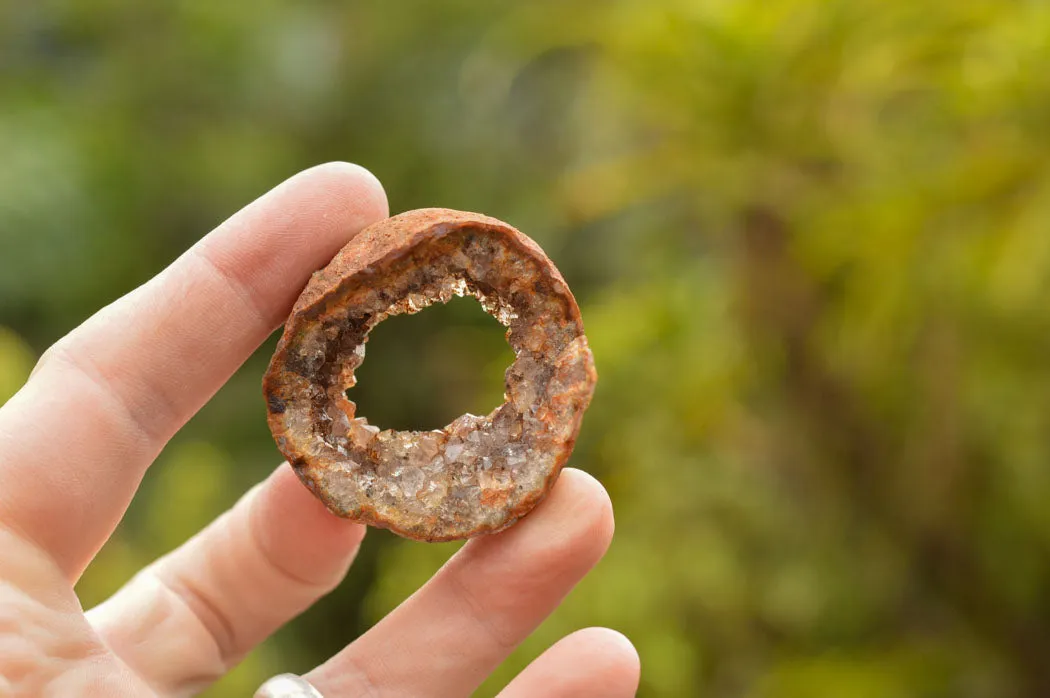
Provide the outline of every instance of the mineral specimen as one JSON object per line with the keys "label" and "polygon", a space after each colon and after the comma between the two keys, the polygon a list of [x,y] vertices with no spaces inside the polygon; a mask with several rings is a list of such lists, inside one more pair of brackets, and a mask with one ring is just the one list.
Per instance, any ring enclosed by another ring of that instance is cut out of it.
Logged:
{"label": "mineral specimen", "polygon": [[[577,305],[563,278],[536,243],[506,223],[478,214],[441,209],[423,209],[404,213],[372,225],[351,240],[324,269],[314,274],[293,309],[263,382],[269,425],[278,446],[305,485],[336,514],[419,540],[444,541],[503,530],[528,513],[547,493],[570,455],[597,378]],[[432,303],[471,294],[505,327],[516,358],[505,374],[505,402],[486,416],[463,415],[439,431],[382,431],[356,414],[356,406],[345,394],[355,383],[354,371],[363,362],[368,332],[387,316],[418,312]]]}

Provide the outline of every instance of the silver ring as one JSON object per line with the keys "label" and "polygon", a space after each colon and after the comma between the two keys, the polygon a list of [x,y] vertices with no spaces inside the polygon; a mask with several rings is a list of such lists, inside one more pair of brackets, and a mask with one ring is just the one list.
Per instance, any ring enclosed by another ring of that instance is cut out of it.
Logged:
{"label": "silver ring", "polygon": [[254,694],[254,698],[323,698],[321,693],[305,679],[295,674],[285,673],[273,677],[266,681]]}

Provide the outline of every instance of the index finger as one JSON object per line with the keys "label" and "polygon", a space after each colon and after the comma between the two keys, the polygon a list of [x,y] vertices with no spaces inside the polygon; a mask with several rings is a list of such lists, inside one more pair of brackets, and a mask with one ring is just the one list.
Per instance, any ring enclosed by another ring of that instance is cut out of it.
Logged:
{"label": "index finger", "polygon": [[0,520],[47,550],[73,580],[77,577],[120,520],[145,471],[169,438],[205,403],[284,318],[311,273],[326,264],[337,250],[365,226],[388,215],[386,198],[380,183],[363,168],[344,163],[330,163],[302,172],[273,189],[223,223],[153,279],[95,314],[46,352],[27,384],[0,411]]}

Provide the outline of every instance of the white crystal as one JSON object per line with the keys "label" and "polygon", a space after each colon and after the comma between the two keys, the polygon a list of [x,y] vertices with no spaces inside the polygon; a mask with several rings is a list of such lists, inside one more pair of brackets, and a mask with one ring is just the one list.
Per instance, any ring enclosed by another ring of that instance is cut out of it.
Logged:
{"label": "white crystal", "polygon": [[440,476],[448,470],[445,462],[441,456],[435,458],[428,464],[423,467],[425,472],[431,477]]}
{"label": "white crystal", "polygon": [[470,413],[465,413],[450,423],[446,430],[451,434],[461,434],[476,431],[484,425],[484,418]]}
{"label": "white crystal", "polygon": [[425,505],[429,507],[437,506],[446,496],[448,489],[446,484],[440,481],[430,480],[427,484],[420,497]]}
{"label": "white crystal", "polygon": [[331,403],[325,408],[325,413],[331,421],[329,428],[329,432],[330,436],[336,439],[346,439],[349,435],[351,426],[350,421],[345,412],[335,403]]}
{"label": "white crystal", "polygon": [[302,361],[312,370],[317,370],[324,364],[325,358],[325,344],[323,330],[319,325],[317,328],[307,334],[300,343],[298,349],[298,353]]}
{"label": "white crystal", "polygon": [[409,457],[412,463],[421,467],[430,462],[440,453],[440,439],[430,434],[421,434],[413,445],[414,447]]}
{"label": "white crystal", "polygon": [[478,475],[478,480],[480,487],[488,489],[503,489],[512,484],[513,480],[508,472],[500,468],[496,468],[491,470],[480,472]]}
{"label": "white crystal", "polygon": [[464,450],[464,446],[462,442],[455,441],[449,443],[445,450],[445,458],[451,462],[455,462],[459,460]]}
{"label": "white crystal", "polygon": [[378,427],[368,424],[366,418],[356,418],[348,421],[347,431],[357,446],[364,447],[368,445],[381,432]]}
{"label": "white crystal", "polygon": [[454,280],[450,286],[451,290],[456,296],[463,297],[469,293],[468,285],[464,279],[459,278]]}
{"label": "white crystal", "polygon": [[512,469],[515,469],[525,465],[527,459],[525,450],[523,446],[519,444],[509,444],[504,449],[504,454],[507,466]]}
{"label": "white crystal", "polygon": [[406,496],[411,497],[415,496],[423,486],[427,479],[423,471],[417,467],[407,467],[402,470],[397,478],[401,488]]}
{"label": "white crystal", "polygon": [[430,302],[428,298],[422,294],[416,293],[409,293],[406,300],[408,309],[410,313],[414,313],[429,306]]}

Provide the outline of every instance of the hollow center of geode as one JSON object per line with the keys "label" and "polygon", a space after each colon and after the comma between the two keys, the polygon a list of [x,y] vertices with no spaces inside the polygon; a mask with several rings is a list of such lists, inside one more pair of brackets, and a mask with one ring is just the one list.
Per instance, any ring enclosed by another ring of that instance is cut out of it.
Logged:
{"label": "hollow center of geode", "polygon": [[366,416],[371,424],[402,430],[428,430],[442,427],[463,413],[486,414],[504,401],[503,371],[514,361],[515,356],[505,339],[505,329],[472,297],[454,298],[447,303],[436,303],[416,314],[389,318],[371,330],[366,346],[367,360],[356,370],[357,384],[347,391],[347,398],[357,404],[357,414]]}
{"label": "hollow center of geode", "polygon": [[[328,436],[324,439],[331,445],[337,447],[341,445],[340,440],[356,435],[363,436],[362,428],[369,433],[380,433],[379,427],[368,424],[367,417],[356,417],[357,406],[353,399],[353,389],[357,382],[356,369],[363,364],[369,336],[367,332],[352,349],[329,389],[330,402],[322,418],[328,417]],[[447,278],[429,293],[410,293],[402,300],[393,304],[386,310],[375,315],[369,324],[369,331],[391,316],[415,314],[434,304],[446,304],[454,297],[470,296],[477,300],[485,311],[502,325],[509,328],[511,321],[518,316],[505,304],[484,294],[475,286],[460,278]],[[432,431],[404,430],[409,434],[422,435],[441,432],[441,428]],[[515,366],[520,354],[520,350],[515,352]],[[463,418],[477,417],[468,413]],[[509,396],[505,393],[503,397],[505,402]]]}

